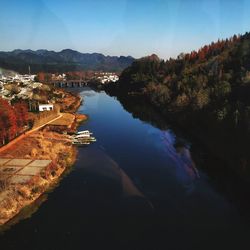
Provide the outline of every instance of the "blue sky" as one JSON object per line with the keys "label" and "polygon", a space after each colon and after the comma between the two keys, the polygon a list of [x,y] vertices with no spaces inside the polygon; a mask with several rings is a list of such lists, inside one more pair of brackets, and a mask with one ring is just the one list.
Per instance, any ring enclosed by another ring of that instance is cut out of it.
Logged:
{"label": "blue sky", "polygon": [[250,30],[250,1],[246,0],[6,0],[0,0],[0,50],[9,51],[19,48],[24,49],[46,49],[58,51],[67,48],[75,49],[81,52],[98,52],[108,55],[128,55],[139,57],[155,53],[164,59],[176,56],[182,52],[189,52],[215,40],[228,37],[234,34],[244,33]]}

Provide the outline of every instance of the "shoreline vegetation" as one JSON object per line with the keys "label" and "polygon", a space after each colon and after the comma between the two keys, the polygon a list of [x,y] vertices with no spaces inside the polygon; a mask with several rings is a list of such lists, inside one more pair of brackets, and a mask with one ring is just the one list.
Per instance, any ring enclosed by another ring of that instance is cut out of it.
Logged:
{"label": "shoreline vegetation", "polygon": [[28,181],[16,183],[12,183],[7,180],[1,181],[0,192],[0,225],[1,227],[11,222],[14,217],[20,213],[23,209],[32,204],[40,197],[59,182],[63,173],[73,165],[76,159],[77,150],[68,138],[63,132],[71,133],[75,132],[80,123],[88,119],[87,115],[77,114],[75,113],[80,106],[82,101],[80,96],[61,90],[65,96],[59,104],[62,112],[64,112],[60,117],[50,124],[44,126],[26,135],[20,135],[24,137],[20,139],[16,138],[16,142],[3,146],[7,148],[0,151],[0,158],[5,159],[10,159],[43,160],[49,160],[51,163],[37,174],[30,177]]}

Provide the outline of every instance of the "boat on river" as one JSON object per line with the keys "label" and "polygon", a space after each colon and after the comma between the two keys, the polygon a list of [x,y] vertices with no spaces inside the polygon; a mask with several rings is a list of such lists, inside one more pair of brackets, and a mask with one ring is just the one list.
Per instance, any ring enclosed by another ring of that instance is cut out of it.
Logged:
{"label": "boat on river", "polygon": [[89,130],[85,130],[83,131],[79,131],[74,135],[91,135],[92,134]]}
{"label": "boat on river", "polygon": [[76,135],[72,137],[77,139],[80,138],[78,139],[83,138],[89,138],[90,136],[90,134],[79,134],[81,135]]}
{"label": "boat on river", "polygon": [[95,142],[96,140],[96,138],[94,137],[85,137],[83,138],[75,138],[74,141],[78,141],[87,142],[85,141],[91,142]]}
{"label": "boat on river", "polygon": [[91,137],[92,133],[88,130],[83,130],[85,131],[80,131],[75,134],[76,135],[71,136],[73,146],[74,145],[88,145],[92,142],[96,142],[96,138],[92,136]]}
{"label": "boat on river", "polygon": [[79,146],[90,145],[90,142],[83,142],[77,141],[73,141],[72,144],[75,145]]}

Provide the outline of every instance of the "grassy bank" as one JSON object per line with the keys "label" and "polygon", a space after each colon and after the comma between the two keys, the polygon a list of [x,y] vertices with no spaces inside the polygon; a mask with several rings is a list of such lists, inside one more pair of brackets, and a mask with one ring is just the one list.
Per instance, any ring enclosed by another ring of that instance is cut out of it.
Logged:
{"label": "grassy bank", "polygon": [[[79,124],[83,121],[87,120],[87,116],[78,114],[72,114],[74,112],[78,109],[81,103],[81,99],[80,97],[63,91],[65,96],[62,100],[66,102],[60,105],[63,110],[71,113],[71,114],[65,113],[65,115],[54,124],[46,126],[41,130],[30,134],[22,138],[7,149],[0,152],[0,158],[16,159],[45,160],[51,160],[51,164],[50,164],[38,174],[29,178],[30,179],[19,183],[10,183],[9,178],[1,182],[1,172],[0,175],[0,225],[2,225],[9,221],[23,210],[27,206],[31,204],[35,201],[45,192],[59,182],[60,178],[65,171],[67,169],[74,164],[76,158],[77,150],[72,144],[67,135],[62,134],[62,132],[75,132]],[[54,125],[58,129],[56,130],[52,129]]]}
{"label": "grassy bank", "polygon": [[22,142],[14,145],[6,152],[1,153],[0,157],[9,158],[41,159],[52,160],[52,163],[44,170],[39,174],[30,178],[27,182],[16,184],[9,183],[7,182],[2,185],[0,195],[0,225],[5,223],[17,214],[19,213],[22,208],[30,204],[34,201],[49,188],[49,187],[57,182],[64,171],[75,162],[76,154],[76,150],[65,136],[54,132],[37,132],[23,139]]}

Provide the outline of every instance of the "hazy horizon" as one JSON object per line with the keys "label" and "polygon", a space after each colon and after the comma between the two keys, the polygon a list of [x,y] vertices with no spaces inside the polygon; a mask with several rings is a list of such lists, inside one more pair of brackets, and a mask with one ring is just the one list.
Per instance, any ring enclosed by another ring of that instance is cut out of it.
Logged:
{"label": "hazy horizon", "polygon": [[250,17],[248,13],[250,9],[250,3],[244,0],[237,1],[229,0],[187,0],[165,0],[147,1],[117,0],[104,1],[98,0],[77,0],[73,1],[60,0],[39,0],[35,1],[27,0],[22,1],[10,0],[1,4],[2,12],[0,17],[1,51],[12,51],[16,49],[30,49],[34,50],[43,49],[58,51],[65,49],[77,50],[82,53],[99,53],[112,56],[130,56],[138,58],[155,53],[164,60],[176,56],[182,52],[186,53],[198,49],[205,44],[208,44],[219,39],[224,39],[235,34],[243,34],[250,30]]}

